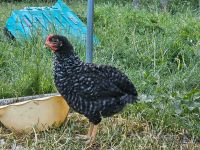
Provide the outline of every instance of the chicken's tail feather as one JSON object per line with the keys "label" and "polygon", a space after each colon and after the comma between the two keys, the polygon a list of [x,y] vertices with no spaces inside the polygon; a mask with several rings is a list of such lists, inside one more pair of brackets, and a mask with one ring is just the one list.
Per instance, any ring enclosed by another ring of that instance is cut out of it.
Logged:
{"label": "chicken's tail feather", "polygon": [[130,95],[126,94],[126,95],[121,96],[120,101],[121,103],[126,104],[132,104],[138,101],[138,99],[137,95]]}

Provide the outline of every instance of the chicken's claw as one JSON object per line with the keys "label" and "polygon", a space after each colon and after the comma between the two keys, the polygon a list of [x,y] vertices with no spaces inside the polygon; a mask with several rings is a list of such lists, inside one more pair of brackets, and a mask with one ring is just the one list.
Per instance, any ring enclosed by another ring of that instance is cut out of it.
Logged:
{"label": "chicken's claw", "polygon": [[91,138],[91,136],[87,135],[85,135],[77,134],[75,138],[77,139],[86,140],[90,140]]}

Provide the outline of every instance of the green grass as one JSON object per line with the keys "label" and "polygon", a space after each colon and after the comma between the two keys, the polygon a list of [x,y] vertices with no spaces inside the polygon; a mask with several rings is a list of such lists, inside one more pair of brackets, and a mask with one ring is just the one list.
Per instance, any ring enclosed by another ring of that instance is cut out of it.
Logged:
{"label": "green grass", "polygon": [[[159,11],[142,9],[140,10],[134,10],[129,3],[123,4],[118,3],[100,2],[95,5],[95,32],[102,44],[94,49],[94,62],[100,64],[107,64],[115,66],[119,68],[126,73],[136,86],[140,94],[151,95],[147,97],[141,95],[141,102],[135,105],[127,107],[122,113],[111,118],[107,118],[102,121],[96,144],[93,149],[97,148],[102,149],[200,149],[199,145],[200,135],[200,65],[200,30],[199,15],[191,10],[188,9],[184,12],[173,14]],[[29,95],[54,92],[56,91],[52,78],[52,56],[50,52],[43,48],[44,41],[39,37],[29,42],[18,43],[7,39],[1,31],[0,34],[0,98]],[[79,140],[75,139],[75,133],[85,133],[87,126],[85,119],[79,118],[77,114],[70,118],[68,123],[57,129],[30,135],[16,135],[2,128],[0,134],[0,138],[5,140],[6,144],[0,145],[2,149],[10,149],[14,142],[28,149],[84,149],[85,145]],[[52,5],[48,3],[21,3],[0,3],[0,28],[3,28],[6,20],[13,9],[19,9],[30,5],[35,6]],[[84,22],[86,21],[86,2],[69,1],[69,4]],[[74,43],[76,47],[77,52],[84,61],[85,59],[85,48]]]}

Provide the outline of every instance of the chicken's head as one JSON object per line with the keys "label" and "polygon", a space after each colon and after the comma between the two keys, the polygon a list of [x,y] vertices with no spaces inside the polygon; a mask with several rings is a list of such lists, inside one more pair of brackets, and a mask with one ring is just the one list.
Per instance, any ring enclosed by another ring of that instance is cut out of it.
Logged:
{"label": "chicken's head", "polygon": [[65,50],[65,51],[70,50],[73,48],[71,44],[70,43],[67,38],[61,35],[56,35],[50,34],[46,39],[45,46],[49,48],[54,52],[62,51]]}

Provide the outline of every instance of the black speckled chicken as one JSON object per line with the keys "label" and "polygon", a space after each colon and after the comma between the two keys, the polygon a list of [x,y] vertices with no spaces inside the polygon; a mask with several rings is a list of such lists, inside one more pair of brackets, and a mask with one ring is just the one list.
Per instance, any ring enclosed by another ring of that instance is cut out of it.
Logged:
{"label": "black speckled chicken", "polygon": [[64,98],[67,102],[69,106],[79,113],[82,114],[89,119],[90,127],[87,136],[90,137],[90,143],[93,142],[96,135],[98,125],[101,121],[101,117],[109,117],[119,112],[123,109],[125,105],[129,103],[133,103],[137,101],[137,92],[134,86],[127,76],[121,72],[117,69],[113,67],[105,65],[98,65],[89,63],[85,63],[79,59],[79,58],[75,53],[73,47],[70,43],[66,37],[59,35],[49,35],[46,40],[45,45],[53,51],[54,55],[54,80],[58,91]]}

